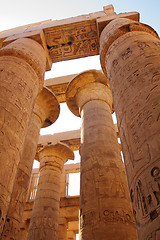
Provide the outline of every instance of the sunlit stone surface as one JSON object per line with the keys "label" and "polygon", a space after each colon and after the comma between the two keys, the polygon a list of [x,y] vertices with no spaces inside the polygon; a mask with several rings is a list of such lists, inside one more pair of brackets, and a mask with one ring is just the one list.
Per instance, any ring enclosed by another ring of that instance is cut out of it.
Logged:
{"label": "sunlit stone surface", "polygon": [[91,70],[77,75],[69,84],[66,93],[67,104],[71,111],[78,116],[80,113],[82,120],[80,153],[81,157],[81,174],[80,207],[80,238],[85,240],[89,239],[104,240],[106,239],[111,240],[125,239],[126,240],[137,239],[136,229],[129,194],[124,168],[121,157],[120,151],[112,118],[112,98],[107,79],[102,73],[101,71]]}
{"label": "sunlit stone surface", "polygon": [[160,212],[160,100],[160,41],[155,31],[149,26],[126,19],[117,19],[110,23],[103,31],[101,35],[100,46],[102,68],[109,78],[117,117],[119,132],[121,140],[128,180],[130,192],[139,238],[140,240],[159,239],[160,229],[160,220],[159,216]]}

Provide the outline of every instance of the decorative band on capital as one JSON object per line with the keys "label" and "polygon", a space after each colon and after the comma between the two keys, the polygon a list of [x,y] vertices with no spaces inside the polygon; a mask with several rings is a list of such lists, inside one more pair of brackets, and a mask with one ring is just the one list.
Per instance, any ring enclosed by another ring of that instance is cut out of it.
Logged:
{"label": "decorative band on capital", "polygon": [[46,69],[46,55],[44,50],[42,46],[37,42],[36,41],[29,38],[20,38],[12,42],[6,46],[1,49],[0,50],[0,57],[3,56],[7,56],[16,57],[20,59],[25,61],[26,63],[30,65],[30,66],[35,72],[39,79],[39,89],[41,90],[43,86],[45,69]]}
{"label": "decorative band on capital", "polygon": [[151,27],[145,24],[137,22],[136,21],[124,18],[119,18],[110,22],[104,29],[101,34],[100,39],[100,59],[102,68],[105,74],[107,75],[107,73],[105,63],[105,57],[108,50],[114,41],[123,35],[129,32],[145,32],[150,34],[157,38],[159,38],[158,35],[155,30]]}
{"label": "decorative band on capital", "polygon": [[[39,150],[37,157],[40,162],[42,166],[45,165],[52,166],[52,165],[59,168],[59,166],[62,166],[63,168],[63,165],[68,159],[73,160],[74,160],[74,153],[72,149],[67,145],[63,143],[58,142],[58,143],[53,144],[51,145],[47,145],[43,147],[43,148]],[[41,166],[40,167],[41,169]]]}
{"label": "decorative band on capital", "polygon": [[[80,113],[79,108],[81,109],[85,102],[91,101],[92,99],[94,100],[104,98],[106,102],[107,101],[112,102],[112,98],[111,95],[110,91],[110,87],[108,79],[102,72],[103,71],[93,69],[93,70],[86,71],[79,74],[68,84],[66,92],[66,102],[69,108],[73,114],[79,117]],[[96,88],[91,86],[96,86],[97,83],[97,87],[101,85],[103,89],[102,91],[96,91],[96,95],[95,92]],[[83,95],[83,104],[82,101],[82,97],[79,95]],[[104,92],[104,88],[109,90]],[[111,104],[110,103],[112,109],[112,103]],[[103,92],[102,96],[101,94]]]}
{"label": "decorative band on capital", "polygon": [[40,162],[40,166],[39,170],[40,172],[44,170],[43,169],[47,170],[46,169],[50,170],[59,171],[61,172],[63,168],[64,162],[63,160],[58,158],[57,160],[50,161],[46,161]]}

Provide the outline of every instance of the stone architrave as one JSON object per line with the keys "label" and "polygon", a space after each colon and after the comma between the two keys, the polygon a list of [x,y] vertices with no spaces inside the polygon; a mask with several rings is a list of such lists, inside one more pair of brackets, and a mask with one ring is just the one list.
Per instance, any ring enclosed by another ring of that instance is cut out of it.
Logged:
{"label": "stone architrave", "polygon": [[60,179],[64,164],[68,159],[74,159],[74,154],[70,147],[64,144],[60,143],[56,143],[55,145],[50,145],[46,146],[39,152],[40,168],[40,174],[36,197],[34,203],[30,225],[27,240],[35,240],[39,239],[48,240],[58,240],[59,206],[60,208]]}
{"label": "stone architrave", "polygon": [[46,68],[46,58],[44,49],[36,41],[25,38],[21,38],[11,43],[0,50],[0,167],[0,237],[1,235],[5,221],[13,186],[22,149],[26,133],[34,103],[38,93],[41,91],[43,85],[45,68]]}
{"label": "stone architrave", "polygon": [[133,240],[137,239],[136,229],[129,194],[124,166],[121,157],[120,151],[112,118],[112,98],[107,79],[101,71],[94,70],[90,70],[77,75],[69,84],[66,91],[66,98],[69,109],[77,116],[81,115],[82,120],[81,133],[81,145],[80,149],[81,161],[81,177],[80,200],[80,239],[86,240],[90,239],[99,240],[117,240],[121,239],[126,240]]}
{"label": "stone architrave", "polygon": [[149,26],[127,19],[119,19],[111,22],[106,26],[101,35],[100,40],[100,44],[101,64],[104,71],[108,76],[110,82],[113,98],[115,110],[117,117],[119,132],[122,145],[130,192],[139,238],[141,240],[159,240],[160,224],[160,41],[155,31]]}
{"label": "stone architrave", "polygon": [[34,107],[32,115],[25,140],[23,149],[20,161],[18,166],[17,173],[14,185],[9,208],[4,228],[2,235],[4,240],[17,239],[18,234],[25,204],[30,179],[32,171],[32,167],[34,159],[36,152],[40,129],[42,127],[46,127],[50,125],[56,121],[59,115],[60,110],[60,106],[58,101],[55,95],[48,89],[44,87],[37,97]]}

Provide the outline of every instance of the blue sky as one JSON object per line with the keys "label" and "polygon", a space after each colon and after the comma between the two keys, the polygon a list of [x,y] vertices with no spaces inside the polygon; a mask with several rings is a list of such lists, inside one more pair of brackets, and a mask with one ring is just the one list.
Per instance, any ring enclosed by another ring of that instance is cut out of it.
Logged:
{"label": "blue sky", "polygon": [[141,21],[151,25],[153,27],[160,33],[160,13],[159,15],[160,9],[160,1],[158,0],[113,0],[78,0],[80,1],[74,0],[47,0],[43,1],[35,0],[30,0],[26,1],[22,0],[21,1],[17,0],[12,1],[6,0],[1,3],[0,26],[0,30],[10,29],[16,26],[37,22],[49,19],[62,19],[83,14],[86,14],[91,12],[102,11],[104,6],[111,4],[113,4],[117,13],[122,12],[132,11],[136,11],[140,12],[141,16]]}

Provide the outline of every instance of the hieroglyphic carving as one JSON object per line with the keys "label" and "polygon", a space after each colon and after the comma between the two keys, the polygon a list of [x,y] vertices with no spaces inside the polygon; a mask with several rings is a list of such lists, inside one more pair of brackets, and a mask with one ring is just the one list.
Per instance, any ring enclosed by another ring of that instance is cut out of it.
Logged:
{"label": "hieroglyphic carving", "polygon": [[[29,66],[27,63],[26,66],[24,61],[22,62],[17,58],[9,59],[7,63],[7,57],[4,57],[4,68],[3,67],[3,58],[1,58],[1,67],[0,71],[1,75],[1,79],[3,79],[0,84],[1,91],[0,95],[1,102],[0,106],[1,118],[0,122],[1,126],[0,135],[0,139],[1,151],[0,149],[1,160],[6,159],[4,167],[0,169],[0,173],[3,184],[1,182],[0,187],[1,192],[0,201],[0,209],[2,217],[1,225],[0,230],[1,231],[6,220],[7,206],[9,203],[13,185],[17,169],[17,165],[19,161],[19,152],[22,147],[22,145],[26,132],[26,122],[28,122],[30,117],[30,113],[33,102],[33,97],[37,91],[35,85],[36,79],[36,75]],[[32,86],[35,92],[33,94]],[[5,165],[7,170],[7,175],[5,169]],[[17,68],[17,75],[16,72],[16,66]],[[21,97],[23,92],[23,98]],[[13,64],[11,66],[12,60]],[[33,79],[33,81],[29,81]]]}
{"label": "hieroglyphic carving", "polygon": [[27,180],[28,176],[27,175],[25,172],[19,169],[17,176],[18,187],[16,188],[14,188],[14,190],[12,193],[12,201],[10,202],[10,206],[9,210],[7,214],[7,218],[5,222],[5,226],[3,230],[3,235],[2,239],[15,239],[15,237],[17,237],[19,230],[19,224],[23,214],[23,205],[24,205],[26,201],[26,197],[27,187],[26,188]]}
{"label": "hieroglyphic carving", "polygon": [[[157,166],[156,166],[152,168],[151,172],[151,176],[152,176],[154,180],[154,183],[157,183],[155,184],[154,185],[158,185],[153,189],[153,192],[157,202],[157,206],[158,205],[160,204],[160,168]],[[152,186],[153,187],[153,184]]]}
{"label": "hieroglyphic carving", "polygon": [[149,167],[148,167],[147,171],[143,171],[143,173],[138,176],[136,181],[132,184],[130,192],[132,204],[133,204],[133,210],[135,217],[137,225],[140,229],[141,227],[142,221],[144,225],[146,221],[147,222],[151,222],[155,220],[159,215],[160,214],[159,210],[160,204],[160,165],[159,160],[157,163]]}
{"label": "hieroglyphic carving", "polygon": [[153,54],[154,50],[155,52],[159,50],[160,46],[160,43],[156,41],[149,42],[143,41],[138,41],[136,42],[138,47],[143,53],[146,57],[153,57],[153,56],[158,54]]}
{"label": "hieroglyphic carving", "polygon": [[121,209],[106,209],[105,211],[104,209],[103,216],[103,220],[105,223],[112,222],[130,223],[133,223],[134,221],[133,217],[131,212],[125,211]]}
{"label": "hieroglyphic carving", "polygon": [[137,32],[132,33],[127,33],[120,37],[111,45],[105,58],[106,64],[106,69],[109,74],[110,83],[112,91],[114,103],[122,146],[128,178],[131,199],[132,201],[137,227],[139,234],[139,239],[147,240],[151,239],[155,240],[159,222],[160,208],[160,187],[159,178],[160,160],[159,156],[160,144],[160,130],[159,126],[160,112],[159,91],[160,81],[160,63],[159,59],[160,53],[160,41],[147,33]]}
{"label": "hieroglyphic carving", "polygon": [[[97,170],[97,174],[95,171],[95,176],[97,176],[96,186],[97,192],[101,197],[105,197],[108,198],[113,197],[122,199],[123,198],[127,198],[126,193],[125,185],[121,176],[122,173],[120,172],[118,167],[116,166],[114,167],[106,167],[102,169]],[[107,175],[106,173],[107,171]]]}
{"label": "hieroglyphic carving", "polygon": [[159,240],[160,238],[160,228],[158,228],[158,229],[147,236],[144,240]]}
{"label": "hieroglyphic carving", "polygon": [[[121,53],[120,57],[117,58],[117,57],[113,60],[111,72],[108,74],[111,81],[112,81],[112,75],[116,73],[121,74],[119,75],[123,78],[127,78],[127,82],[126,80],[124,85],[123,82],[121,82],[120,78],[115,82],[113,81],[112,85],[117,84],[117,81],[118,81],[120,85],[118,86],[121,88],[123,87],[124,92],[128,86],[129,87],[130,83],[129,85],[131,78],[136,84],[136,81],[138,85],[140,83],[144,84],[144,79],[142,78],[144,73],[149,72],[146,74],[151,74],[154,72],[149,70],[152,70],[150,69],[147,70],[148,66],[152,65],[152,68],[156,70],[155,75],[157,71],[152,61],[149,64],[150,59],[149,58],[154,56],[152,51],[158,51],[160,47],[160,46],[159,42],[154,41],[156,42],[138,41],[138,40],[134,42],[136,42],[136,46],[132,47],[126,47],[126,49]],[[137,61],[132,61],[132,56],[134,55],[135,49],[136,48],[137,53],[138,51],[139,49],[139,53],[143,58],[146,57],[146,61],[143,63],[140,59],[140,58],[135,60]],[[124,69],[123,66],[124,63],[125,65],[125,61],[131,61],[131,64],[127,63],[127,64]],[[141,65],[144,64],[144,66],[140,68],[137,69],[137,66],[141,64]],[[108,53],[108,58],[112,51],[112,47]],[[139,79],[138,83],[135,79],[135,76],[136,77],[140,78]],[[124,71],[120,71],[122,67]],[[136,47],[138,47],[138,50],[137,49]],[[132,80],[131,83],[132,85]]]}
{"label": "hieroglyphic carving", "polygon": [[[123,50],[118,59],[117,56],[113,60],[112,68],[110,76],[112,80],[112,75],[115,74],[121,76],[115,81],[111,81],[112,85],[112,90],[115,106],[117,118],[119,120],[119,115],[123,115],[123,122],[121,120],[121,126],[119,126],[120,131],[120,135],[124,144],[124,140],[129,148],[127,151],[133,166],[135,166],[139,161],[143,159],[146,163],[152,158],[154,154],[154,150],[158,151],[158,146],[153,146],[152,142],[146,142],[145,139],[147,134],[148,136],[150,131],[147,132],[143,130],[147,127],[149,129],[158,121],[160,117],[160,113],[155,110],[158,106],[159,102],[158,98],[152,99],[152,104],[149,103],[151,98],[157,88],[158,91],[158,83],[160,79],[160,73],[150,59],[151,55],[153,58],[153,51],[157,52],[159,48],[159,42],[136,41],[136,45],[131,47],[127,47]],[[136,52],[134,51],[137,45],[140,56],[136,61],[129,62],[123,67],[124,61],[132,61],[128,59]],[[123,123],[127,125],[128,130],[130,136],[124,132],[122,127]],[[145,62],[141,63],[141,68],[137,68],[140,60],[145,58]],[[147,76],[150,81],[150,86],[145,80]],[[126,107],[124,109],[116,107],[117,106],[121,105]],[[144,102],[148,102],[148,106],[147,104],[144,108]],[[139,91],[134,91],[135,86]],[[143,133],[137,130],[139,127]],[[124,71],[119,71],[122,67]],[[116,90],[118,85],[119,92]],[[125,81],[121,81],[121,79],[125,79]],[[127,105],[127,113],[125,110]],[[132,91],[132,94],[129,93]],[[148,156],[145,154],[148,153]]]}
{"label": "hieroglyphic carving", "polygon": [[93,21],[88,21],[78,22],[71,25],[67,24],[62,26],[49,28],[44,30],[45,32],[46,39],[49,52],[53,62],[57,62],[63,60],[67,60],[76,58],[83,57],[90,55],[94,55],[99,54],[99,46],[97,34],[97,29],[95,20],[91,20]]}
{"label": "hieroglyphic carving", "polygon": [[29,238],[33,239],[36,236],[37,239],[47,239],[45,238],[49,236],[49,239],[57,239],[57,231],[54,229],[57,229],[57,226],[55,226],[55,222],[53,218],[51,216],[49,217],[45,216],[45,213],[44,216],[34,219],[33,218],[32,224],[32,228],[29,233]]}
{"label": "hieroglyphic carving", "polygon": [[[131,194],[132,203],[133,201],[136,205],[134,211],[137,221],[139,220],[140,226],[139,234],[144,233],[143,237],[141,238],[146,240],[146,236],[153,231],[153,226],[159,223],[158,217],[159,213],[159,207],[160,189],[159,184],[155,185],[157,181],[157,177],[153,179],[153,172],[156,171],[156,176],[158,176],[159,168],[160,133],[159,122],[160,111],[159,98],[159,82],[160,78],[159,65],[160,47],[156,47],[160,45],[159,40],[146,33],[137,32],[125,34],[112,44],[108,57],[106,59],[106,69],[110,75],[110,79],[111,87],[114,92],[113,96],[114,104],[118,118],[118,124],[120,131],[120,136],[122,144],[122,149],[124,149],[125,161]],[[132,51],[132,57],[124,58],[124,53],[129,53],[129,47]],[[151,229],[147,232],[143,233],[147,228]]]}
{"label": "hieroglyphic carving", "polygon": [[81,217],[80,225],[81,223],[81,228],[82,228],[87,225],[93,226],[95,221],[96,216],[96,212],[94,211],[89,211],[91,212],[87,212],[79,217]]}

